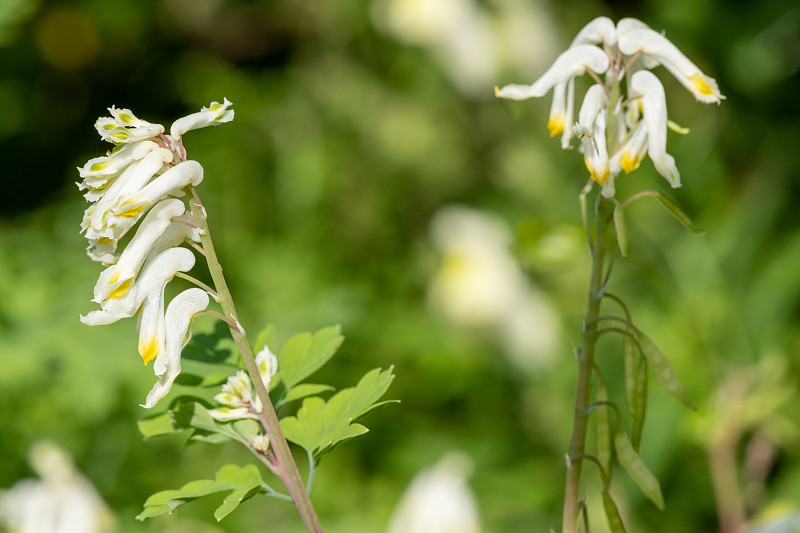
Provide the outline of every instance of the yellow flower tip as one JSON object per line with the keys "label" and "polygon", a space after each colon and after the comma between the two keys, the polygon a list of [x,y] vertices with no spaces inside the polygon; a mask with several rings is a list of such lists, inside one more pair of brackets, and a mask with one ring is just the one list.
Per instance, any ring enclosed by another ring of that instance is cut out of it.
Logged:
{"label": "yellow flower tip", "polygon": [[104,237],[100,237],[96,242],[96,244],[101,245],[109,244],[113,242],[113,238]]}
{"label": "yellow flower tip", "polygon": [[560,115],[554,115],[549,118],[547,126],[551,137],[561,134],[564,130],[565,122],[564,117]]}
{"label": "yellow flower tip", "polygon": [[494,92],[495,96],[500,96],[501,90],[498,85],[494,87]]}
{"label": "yellow flower tip", "polygon": [[158,349],[159,345],[156,337],[152,337],[145,342],[140,342],[138,349],[140,354],[143,359],[145,366],[156,357],[158,353]]}
{"label": "yellow flower tip", "polygon": [[595,169],[587,158],[585,158],[585,162],[586,166],[590,173],[591,179],[601,185],[606,181],[610,174],[608,166],[606,165],[601,169]]}
{"label": "yellow flower tip", "polygon": [[630,151],[626,150],[621,159],[620,164],[621,167],[625,172],[627,174],[635,170],[640,166],[641,160],[634,156],[632,158]]}
{"label": "yellow flower tip", "polygon": [[[147,203],[139,203],[135,201],[131,200],[127,200],[120,205],[121,210],[115,213],[118,217],[134,218],[146,207]],[[126,205],[130,206],[132,207],[125,208]]]}
{"label": "yellow flower tip", "polygon": [[697,90],[701,94],[710,96],[715,95],[713,88],[708,85],[701,74],[695,73],[689,78],[694,86]]}
{"label": "yellow flower tip", "polygon": [[118,286],[108,295],[107,299],[112,299],[121,297],[125,295],[128,291],[133,281],[133,277],[124,281]]}

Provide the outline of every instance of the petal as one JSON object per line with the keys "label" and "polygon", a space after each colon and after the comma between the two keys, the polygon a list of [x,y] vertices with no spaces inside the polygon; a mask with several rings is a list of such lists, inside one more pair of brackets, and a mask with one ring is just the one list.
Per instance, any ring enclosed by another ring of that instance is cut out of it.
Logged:
{"label": "petal", "polygon": [[573,135],[572,129],[573,127],[574,105],[574,85],[575,79],[573,78],[567,82],[566,106],[564,131],[562,134],[561,141],[562,149],[568,149],[570,146],[570,141]]}
{"label": "petal", "polygon": [[195,186],[202,182],[203,176],[203,168],[198,162],[189,160],[181,163],[171,168],[166,172],[153,180],[146,186],[140,190],[130,195],[120,195],[112,206],[110,211],[117,217],[129,218],[138,217],[140,213],[154,203],[168,196],[174,196],[182,194],[181,190],[191,184]]}
{"label": "petal", "polygon": [[572,42],[570,47],[574,47],[583,44],[594,44],[605,43],[609,45],[615,45],[617,40],[615,25],[612,20],[607,17],[597,17],[581,29]]}
{"label": "petal", "polygon": [[142,305],[138,323],[139,339],[138,350],[146,366],[152,359],[158,359],[154,367],[154,371],[157,376],[164,374],[166,370],[166,365],[159,366],[158,362],[162,360],[159,356],[164,353],[165,341],[164,306],[164,296],[165,284],[147,294]]}
{"label": "petal", "polygon": [[126,109],[117,109],[112,106],[109,110],[113,117],[100,117],[95,124],[95,128],[100,134],[103,139],[114,144],[138,142],[156,137],[164,132],[164,127],[158,124],[153,124],[136,118],[130,110]]}
{"label": "petal", "polygon": [[599,74],[605,72],[609,66],[609,58],[603,50],[595,46],[589,45],[578,45],[562,53],[548,70],[535,82],[531,85],[508,85],[502,88],[495,88],[496,97],[521,100],[533,97],[541,97],[557,84],[562,83],[582,74],[589,70]]}
{"label": "petal", "polygon": [[605,92],[602,86],[595,83],[587,92],[579,114],[579,124],[582,135],[582,144],[587,168],[590,172],[592,179],[602,185],[609,175],[608,155],[606,141],[606,126],[605,109],[607,104]]}
{"label": "petal", "polygon": [[251,416],[248,408],[244,407],[233,408],[227,407],[222,407],[208,411],[212,418],[221,422],[225,422],[247,418],[251,418]]}
{"label": "petal", "polygon": [[555,85],[553,89],[553,100],[547,126],[551,137],[558,135],[563,133],[566,125],[566,90],[568,82],[566,81]]}
{"label": "petal", "polygon": [[634,29],[620,37],[619,48],[626,55],[641,53],[657,61],[673,74],[678,81],[694,94],[696,99],[705,103],[718,103],[725,98],[720,92],[716,81],[702,73],[699,68],[686,57],[678,48],[662,35],[651,29]]}
{"label": "petal", "polygon": [[657,77],[649,71],[645,70],[635,73],[631,78],[631,96],[641,96],[643,120],[647,129],[648,145],[648,153],[656,168],[661,175],[665,177],[673,188],[680,187],[680,176],[672,156],[666,153],[667,121],[667,112],[664,89]]}
{"label": "petal", "polygon": [[177,295],[168,306],[164,319],[165,327],[165,359],[166,371],[159,378],[157,382],[148,395],[144,407],[151,408],[168,393],[175,379],[180,372],[181,364],[180,356],[182,350],[190,336],[190,328],[192,320],[196,314],[205,309],[209,303],[209,295],[204,291],[197,288],[191,288]]}
{"label": "petal", "polygon": [[225,98],[223,103],[214,102],[207,107],[203,107],[200,112],[194,113],[175,121],[170,128],[170,134],[175,140],[179,140],[183,134],[191,130],[197,129],[230,121],[234,119],[234,111],[226,109],[233,104]]}
{"label": "petal", "polygon": [[101,303],[109,298],[124,296],[126,290],[121,288],[124,283],[133,280],[144,262],[154,243],[164,232],[171,222],[172,218],[185,213],[185,205],[178,199],[165,200],[153,207],[141,224],[116,263],[102,272],[94,289],[94,301]]}
{"label": "petal", "polygon": [[277,358],[270,350],[268,346],[266,346],[256,355],[255,360],[266,389],[270,390],[270,383],[272,376],[274,376],[277,371],[278,363]]}

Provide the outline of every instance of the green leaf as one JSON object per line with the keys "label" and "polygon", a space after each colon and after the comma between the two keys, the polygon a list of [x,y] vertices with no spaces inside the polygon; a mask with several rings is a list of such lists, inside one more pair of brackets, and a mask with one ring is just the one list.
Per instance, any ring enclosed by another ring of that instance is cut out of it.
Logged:
{"label": "green leaf", "polygon": [[284,417],[281,421],[281,427],[287,439],[301,446],[318,458],[332,450],[336,445],[367,432],[367,428],[359,424],[351,423],[356,419],[385,404],[377,401],[386,391],[394,378],[391,368],[384,371],[375,369],[366,374],[357,385],[340,391],[327,402],[318,397],[307,397],[295,416]]}
{"label": "green leaf", "polygon": [[255,420],[249,419],[244,419],[242,420],[238,420],[232,423],[232,427],[235,432],[242,437],[245,442],[250,442],[250,440],[260,432],[260,425]]}
{"label": "green leaf", "polygon": [[154,437],[178,432],[181,428],[176,428],[169,413],[164,413],[140,420],[136,423],[140,432],[146,439]]}
{"label": "green leaf", "polygon": [[322,384],[300,384],[289,390],[284,398],[283,398],[281,403],[283,404],[323,392],[335,390],[333,386]]}
{"label": "green leaf", "polygon": [[628,240],[623,208],[622,204],[617,204],[613,212],[613,218],[620,252],[623,258],[627,258],[628,252]]}
{"label": "green leaf", "polygon": [[143,511],[135,518],[142,520],[165,513],[171,514],[177,507],[195,499],[219,492],[231,491],[220,506],[215,510],[215,516],[218,521],[225,517],[243,502],[258,493],[269,493],[263,481],[257,468],[253,465],[248,465],[243,468],[236,465],[229,464],[224,466],[218,471],[214,480],[200,480],[189,482],[179,489],[162,491],[153,495],[145,502]]}
{"label": "green leaf", "polygon": [[309,333],[298,334],[289,339],[284,346],[278,359],[282,379],[286,387],[290,389],[324,365],[334,354],[341,344],[344,338],[340,334],[340,325],[321,329],[313,335]]}
{"label": "green leaf", "polygon": [[689,216],[667,197],[659,191],[651,191],[643,191],[634,195],[623,202],[622,201],[622,206],[634,200],[645,197],[654,197],[679,221],[691,231],[696,234],[703,234],[705,231],[694,225]]}
{"label": "green leaf", "polygon": [[655,372],[657,377],[666,391],[672,395],[691,410],[697,410],[672,366],[656,344],[645,334],[638,330],[636,332],[637,342],[642,354],[647,360]]}

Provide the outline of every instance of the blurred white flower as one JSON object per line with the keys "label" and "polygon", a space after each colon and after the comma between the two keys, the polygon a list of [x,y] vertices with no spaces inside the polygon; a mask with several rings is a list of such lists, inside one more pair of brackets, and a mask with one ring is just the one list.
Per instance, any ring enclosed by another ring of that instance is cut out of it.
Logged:
{"label": "blurred white flower", "polygon": [[421,471],[412,481],[394,511],[386,533],[480,533],[481,529],[478,508],[471,490],[466,481],[472,469],[471,460],[463,453],[451,452],[440,460],[434,467]]}
{"label": "blurred white flower", "polygon": [[489,96],[487,89],[503,67],[508,65],[523,70],[535,69],[543,64],[554,37],[548,11],[538,2],[511,0],[496,0],[491,11],[475,0],[376,0],[373,4],[372,19],[375,26],[408,45],[425,47],[429,50],[458,89],[468,96]]}
{"label": "blurred white flower", "polygon": [[11,533],[108,533],[116,530],[115,517],[90,482],[74,466],[68,455],[53,443],[43,441],[34,444],[29,451],[29,462],[40,479],[23,479],[7,490],[0,492],[0,526]]}
{"label": "blurred white flower", "polygon": [[[661,64],[701,102],[718,104],[724,99],[714,79],[704,74],[666,38],[637,19],[625,18],[615,24],[606,17],[598,17],[584,27],[566,50],[541,77],[530,85],[511,84],[494,90],[497,97],[518,100],[542,96],[553,89],[553,100],[548,126],[551,136],[562,134],[562,148],[568,148],[572,135],[577,135],[581,140],[586,165],[593,180],[602,186],[602,195],[610,198],[615,195],[614,177],[621,171],[629,172],[638,167],[645,154],[645,145],[657,171],[674,187],[681,186],[680,177],[673,158],[665,152],[668,126],[681,134],[689,132],[668,122],[663,85],[649,70]],[[588,72],[596,83],[587,91],[577,124],[571,125],[573,104],[574,78]],[[623,78],[627,81],[627,95],[620,89]]]}
{"label": "blurred white flower", "polygon": [[436,213],[431,224],[431,234],[434,245],[442,255],[441,267],[435,275],[429,288],[429,303],[454,322],[463,326],[486,328],[496,332],[513,361],[524,369],[535,369],[550,360],[557,352],[560,335],[560,324],[557,313],[544,294],[528,280],[518,265],[518,260],[510,253],[511,237],[507,229],[500,220],[488,214],[462,206],[445,206]]}

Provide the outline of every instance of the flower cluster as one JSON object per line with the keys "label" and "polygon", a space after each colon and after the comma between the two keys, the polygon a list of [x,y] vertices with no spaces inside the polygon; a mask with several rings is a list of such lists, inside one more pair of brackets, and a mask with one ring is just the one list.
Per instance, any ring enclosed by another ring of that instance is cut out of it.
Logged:
{"label": "flower cluster", "polygon": [[[614,197],[614,178],[622,170],[628,173],[637,168],[645,156],[649,155],[656,169],[674,187],[680,187],[680,177],[673,158],[666,151],[667,128],[671,128],[682,133],[686,132],[668,121],[664,89],[660,81],[649,70],[661,64],[702,103],[719,103],[723,98],[715,80],[707,76],[666,38],[639,20],[625,17],[616,24],[606,17],[599,17],[585,26],[574,39],[569,47],[537,81],[530,85],[509,85],[494,90],[498,97],[518,100],[543,96],[553,89],[553,99],[548,125],[551,136],[561,135],[562,148],[568,148],[573,135],[579,137],[586,165],[594,181],[601,185],[603,196]],[[588,72],[596,82],[587,92],[574,125],[574,79]],[[621,94],[620,82],[626,80],[627,98]]]}
{"label": "flower cluster", "polygon": [[[256,418],[264,411],[260,398],[255,394],[248,374],[242,370],[229,377],[227,381],[222,387],[222,391],[213,398],[223,406],[208,412],[214,419],[221,421],[229,421],[247,418]],[[266,346],[256,355],[255,360],[262,380],[266,389],[269,390],[271,378],[275,375],[278,365],[277,358]]]}
{"label": "flower cluster", "polygon": [[[179,246],[186,241],[199,242],[201,235],[180,197],[203,180],[203,168],[197,161],[187,160],[181,136],[189,130],[231,121],[235,114],[226,98],[222,104],[215,102],[208,107],[174,122],[167,136],[163,126],[139,119],[128,109],[108,108],[112,116],[99,118],[95,125],[102,139],[116,145],[105,156],[94,158],[78,169],[82,180],[78,185],[92,205],[85,211],[81,228],[89,243],[87,253],[94,260],[106,265],[95,286],[93,301],[102,307],[80,318],[86,325],[102,325],[139,314],[139,352],[146,364],[155,359],[154,368],[158,381],[147,397],[144,406],[149,408],[166,395],[180,371],[180,354],[186,342],[193,317],[209,305],[209,295],[204,289],[190,288],[172,299],[164,312],[164,287],[179,272],[187,272],[195,265],[194,253]],[[117,252],[118,243],[135,227],[135,231],[121,252]]]}

